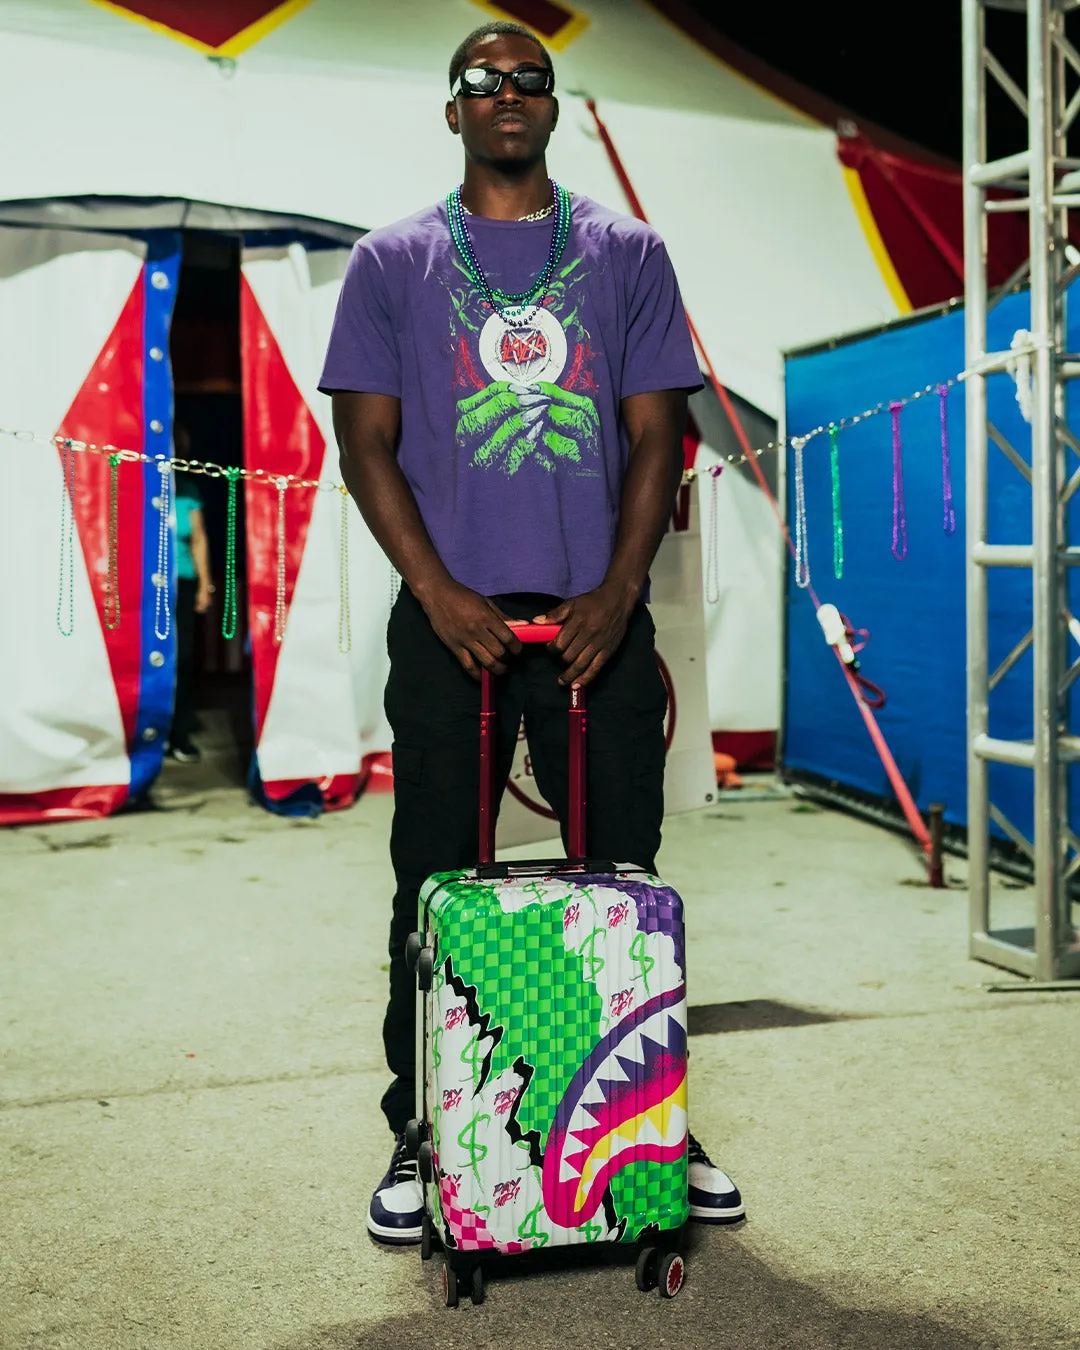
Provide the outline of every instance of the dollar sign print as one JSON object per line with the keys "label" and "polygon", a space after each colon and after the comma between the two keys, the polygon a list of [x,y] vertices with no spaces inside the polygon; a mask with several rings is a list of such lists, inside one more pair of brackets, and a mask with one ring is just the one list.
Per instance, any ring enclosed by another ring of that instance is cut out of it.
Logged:
{"label": "dollar sign print", "polygon": [[524,891],[532,895],[538,903],[545,903],[547,897],[545,889],[541,882],[537,881],[533,881],[523,887]]}
{"label": "dollar sign print", "polygon": [[482,1185],[479,1171],[479,1164],[484,1161],[489,1151],[487,1145],[478,1141],[477,1136],[483,1124],[491,1124],[491,1116],[482,1113],[474,1116],[458,1136],[458,1145],[469,1153],[469,1165],[473,1173],[478,1188]]}
{"label": "dollar sign print", "polygon": [[603,1237],[604,1229],[599,1225],[587,1221],[586,1224],[577,1227],[576,1231],[585,1235],[585,1241],[590,1243],[598,1241]]}
{"label": "dollar sign print", "polygon": [[595,949],[598,941],[606,941],[606,929],[595,927],[578,950],[578,955],[583,957],[583,975],[586,980],[595,983],[605,964],[604,959],[596,955]]}
{"label": "dollar sign print", "polygon": [[530,1241],[538,1248],[543,1247],[549,1239],[549,1234],[538,1227],[538,1217],[544,1210],[542,1198],[533,1209],[528,1212],[518,1229],[518,1237],[523,1241]]}
{"label": "dollar sign print", "polygon": [[479,1036],[473,1036],[469,1040],[462,1051],[460,1057],[460,1062],[471,1069],[474,1084],[478,1081],[480,1068],[481,1070],[485,1057],[481,1050]]}
{"label": "dollar sign print", "polygon": [[629,948],[629,954],[633,963],[639,967],[640,975],[645,992],[649,994],[648,974],[655,966],[656,960],[647,954],[645,946],[645,936],[644,932],[639,932],[634,939]]}

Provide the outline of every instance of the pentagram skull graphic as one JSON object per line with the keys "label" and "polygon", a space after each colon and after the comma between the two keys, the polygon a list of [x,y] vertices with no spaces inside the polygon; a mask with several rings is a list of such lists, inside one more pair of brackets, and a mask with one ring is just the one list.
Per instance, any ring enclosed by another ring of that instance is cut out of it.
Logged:
{"label": "pentagram skull graphic", "polygon": [[564,332],[554,315],[544,309],[535,309],[524,327],[511,327],[496,313],[489,317],[479,336],[479,351],[482,364],[494,381],[506,380],[513,384],[528,385],[542,381],[555,382],[563,372],[567,356],[567,344]]}
{"label": "pentagram skull graphic", "polygon": [[593,369],[595,356],[576,293],[582,281],[581,259],[575,259],[554,276],[541,303],[495,314],[460,267],[466,283],[451,286],[451,331],[455,355],[457,442],[472,468],[512,475],[527,467],[579,477],[598,473],[600,421],[594,398],[598,388]]}

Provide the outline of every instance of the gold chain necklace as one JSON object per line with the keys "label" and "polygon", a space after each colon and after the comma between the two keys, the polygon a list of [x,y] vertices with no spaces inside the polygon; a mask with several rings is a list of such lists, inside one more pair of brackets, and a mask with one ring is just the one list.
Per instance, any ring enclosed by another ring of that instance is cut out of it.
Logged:
{"label": "gold chain necklace", "polygon": [[[517,223],[526,222],[533,222],[542,220],[551,215],[555,208],[555,203],[553,202],[546,207],[535,212],[527,214],[517,218]],[[472,215],[474,214],[462,205],[462,209],[466,215]]]}

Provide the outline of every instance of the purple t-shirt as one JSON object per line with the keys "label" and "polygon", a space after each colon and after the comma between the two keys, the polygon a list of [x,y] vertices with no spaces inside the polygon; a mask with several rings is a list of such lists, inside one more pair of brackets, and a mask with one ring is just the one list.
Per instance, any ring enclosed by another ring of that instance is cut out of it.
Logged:
{"label": "purple t-shirt", "polygon": [[[436,550],[454,579],[484,595],[528,591],[567,597],[592,589],[603,581],[613,550],[629,443],[620,419],[621,398],[667,388],[700,389],[701,381],[674,272],[662,241],[650,227],[574,194],[568,243],[537,313],[524,328],[510,328],[491,310],[467,274],[451,238],[444,203],[364,236],[354,247],[339,301],[319,389],[382,393],[401,399],[399,462]],[[476,253],[491,285],[512,293],[526,290],[544,267],[552,237],[553,221],[513,222],[468,216],[467,223]]]}

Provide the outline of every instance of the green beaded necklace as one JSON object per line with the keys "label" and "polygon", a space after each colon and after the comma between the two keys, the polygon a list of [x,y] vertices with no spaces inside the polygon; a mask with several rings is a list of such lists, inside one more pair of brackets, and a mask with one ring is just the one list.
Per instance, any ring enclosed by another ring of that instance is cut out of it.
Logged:
{"label": "green beaded necklace", "polygon": [[460,186],[447,195],[446,205],[451,236],[468,274],[493,310],[510,326],[520,326],[532,320],[566,246],[571,225],[571,205],[569,191],[551,179],[556,210],[551,243],[546,264],[529,290],[512,294],[490,285],[476,255],[465,219]]}

